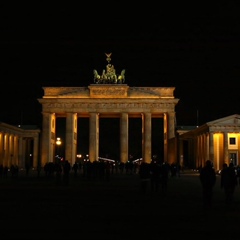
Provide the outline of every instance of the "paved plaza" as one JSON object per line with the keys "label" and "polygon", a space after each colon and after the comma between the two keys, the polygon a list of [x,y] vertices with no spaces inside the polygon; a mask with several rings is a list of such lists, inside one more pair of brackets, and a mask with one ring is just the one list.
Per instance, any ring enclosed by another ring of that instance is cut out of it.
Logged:
{"label": "paved plaza", "polygon": [[220,188],[220,177],[217,175],[217,182],[214,191],[213,205],[211,209],[204,209],[202,204],[201,187],[197,173],[190,170],[183,172],[180,177],[169,177],[167,196],[163,196],[160,188],[158,192],[151,192],[149,187],[147,194],[143,194],[140,190],[140,180],[138,174],[112,174],[109,181],[102,179],[88,179],[79,174],[76,178],[71,174],[68,186],[61,182],[57,183],[55,177],[49,179],[42,175],[38,178],[35,172],[31,171],[28,177],[23,172],[16,178],[0,178],[0,192],[1,211],[0,215],[1,239],[47,239],[51,238],[58,239],[81,239],[85,240],[92,239],[116,240],[135,239],[171,239],[175,238],[196,239],[216,239],[224,237],[228,239],[239,239],[240,230],[240,185],[236,189],[234,203],[229,206],[225,205],[223,192]]}

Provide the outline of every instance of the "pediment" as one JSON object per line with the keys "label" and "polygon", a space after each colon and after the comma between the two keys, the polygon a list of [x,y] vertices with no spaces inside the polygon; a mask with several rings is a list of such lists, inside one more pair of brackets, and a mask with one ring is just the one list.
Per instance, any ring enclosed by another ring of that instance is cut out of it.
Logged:
{"label": "pediment", "polygon": [[240,115],[236,114],[232,115],[222,118],[218,119],[217,119],[213,121],[207,122],[207,125],[210,126],[216,125],[217,126],[225,126],[236,125],[240,125]]}

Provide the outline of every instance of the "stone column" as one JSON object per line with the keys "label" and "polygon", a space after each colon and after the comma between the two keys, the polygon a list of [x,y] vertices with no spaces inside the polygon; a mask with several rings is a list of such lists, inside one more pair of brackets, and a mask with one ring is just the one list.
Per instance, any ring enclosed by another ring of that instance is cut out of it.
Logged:
{"label": "stone column", "polygon": [[143,116],[143,162],[150,163],[151,163],[151,130],[151,113],[144,113]]}
{"label": "stone column", "polygon": [[24,164],[23,153],[23,138],[21,137],[19,137],[18,143],[19,147],[18,152],[18,164],[19,168],[24,168]]}
{"label": "stone column", "polygon": [[[237,154],[238,152],[237,158],[237,162],[238,160],[237,164],[240,165],[240,147],[238,147]],[[240,142],[240,134],[237,134],[237,139],[239,145]]]}
{"label": "stone column", "polygon": [[9,154],[9,135],[10,134],[6,133],[4,139],[4,158],[3,165],[5,166],[9,166],[8,158]]}
{"label": "stone column", "polygon": [[163,121],[164,127],[163,125],[164,143],[164,162],[167,162],[168,158],[168,117],[167,113],[164,113]]}
{"label": "stone column", "polygon": [[18,165],[18,147],[19,149],[18,140],[18,136],[14,136],[14,141],[13,156],[13,163],[14,165]]}
{"label": "stone column", "polygon": [[205,160],[204,155],[203,141],[203,137],[202,133],[199,137],[199,149],[198,147],[199,155],[199,159],[201,163],[204,163]]}
{"label": "stone column", "polygon": [[204,136],[205,135],[201,134],[200,139],[201,148],[200,149],[202,150],[201,157],[201,162],[204,162],[205,160],[205,153],[204,142],[204,138],[203,140]]}
{"label": "stone column", "polygon": [[207,159],[207,136],[205,132],[203,136],[204,152],[204,159]]}
{"label": "stone column", "polygon": [[202,151],[201,146],[201,136],[198,135],[196,138],[196,150],[195,148],[196,153],[196,157],[195,162],[196,160],[196,165],[198,168],[201,164],[202,166],[201,155]]}
{"label": "stone column", "polygon": [[9,168],[13,163],[13,155],[14,151],[13,153],[14,147],[14,136],[15,135],[11,134],[9,136],[9,149],[8,162]]}
{"label": "stone column", "polygon": [[214,133],[210,132],[209,139],[209,147],[210,145],[209,154],[209,159],[210,157],[209,161],[210,159],[215,165],[214,160],[214,143],[213,134]]}
{"label": "stone column", "polygon": [[42,124],[42,131],[41,150],[42,153],[41,158],[41,166],[43,166],[47,163],[49,162],[53,162],[54,156],[55,137],[56,127],[56,121],[55,114],[51,113],[43,113]]}
{"label": "stone column", "polygon": [[39,138],[37,135],[35,138],[34,136],[33,145],[33,168],[37,169],[38,165],[38,159],[39,143]]}
{"label": "stone column", "polygon": [[27,142],[26,138],[23,138],[22,145],[23,143],[22,151],[23,149],[23,156],[22,154],[23,158],[23,167],[25,170],[26,166],[26,156],[27,146]]}
{"label": "stone column", "polygon": [[195,162],[196,156],[196,140],[195,138],[193,139],[188,139],[188,150],[187,150],[189,153],[189,157],[188,162],[189,160],[189,166],[192,168],[196,168],[196,160]]}
{"label": "stone column", "polygon": [[67,113],[66,122],[66,141],[65,146],[66,148],[65,159],[68,160],[72,167],[76,160],[77,150],[77,114],[75,113]]}
{"label": "stone column", "polygon": [[126,163],[128,160],[128,115],[127,113],[123,113],[121,114],[120,123],[120,156],[121,162]]}
{"label": "stone column", "polygon": [[206,159],[205,157],[206,161],[208,159],[210,159],[210,151],[209,138],[209,134],[207,131],[206,136]]}
{"label": "stone column", "polygon": [[224,162],[229,163],[228,146],[228,133],[226,132],[224,132]]}
{"label": "stone column", "polygon": [[1,133],[0,131],[0,165],[3,164],[4,152],[4,133]]}
{"label": "stone column", "polygon": [[89,158],[90,162],[92,162],[96,160],[98,160],[99,154],[99,119],[99,115],[96,113],[90,113],[89,133]]}
{"label": "stone column", "polygon": [[175,122],[176,115],[175,117],[175,112],[169,112],[168,115],[168,138],[170,139],[175,137],[175,126],[176,124],[175,125],[176,120]]}
{"label": "stone column", "polygon": [[179,136],[178,139],[178,145],[179,143],[178,148],[178,161],[181,167],[184,167],[184,158],[183,145],[183,141]]}
{"label": "stone column", "polygon": [[30,167],[32,167],[33,162],[31,162],[33,156],[31,155],[30,156],[30,152],[32,154],[31,147],[32,142],[32,138],[27,137],[26,139],[26,143],[25,156],[25,166]]}

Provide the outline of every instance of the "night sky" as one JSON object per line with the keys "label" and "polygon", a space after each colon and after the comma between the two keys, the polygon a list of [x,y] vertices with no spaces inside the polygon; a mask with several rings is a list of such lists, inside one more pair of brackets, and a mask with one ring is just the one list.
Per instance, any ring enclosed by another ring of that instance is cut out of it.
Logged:
{"label": "night sky", "polygon": [[90,6],[87,10],[82,7],[57,4],[46,5],[31,5],[16,4],[12,6],[1,6],[1,36],[0,41],[1,55],[1,91],[0,98],[1,102],[0,121],[12,124],[20,124],[41,125],[41,106],[36,99],[43,97],[43,86],[75,86],[82,87],[93,84],[93,68],[101,73],[107,63],[105,53],[112,53],[112,62],[118,74],[125,68],[126,84],[131,87],[135,86],[160,87],[175,87],[175,97],[181,99],[176,107],[177,125],[200,125],[213,120],[230,115],[240,113],[240,97],[239,90],[240,68],[240,21],[238,8],[230,3],[225,6],[216,6],[207,12],[196,7],[194,11],[189,11],[182,6],[182,11],[177,8],[168,11],[152,6],[151,10],[142,6],[141,10],[131,9],[127,6],[117,5],[103,9],[98,6]]}

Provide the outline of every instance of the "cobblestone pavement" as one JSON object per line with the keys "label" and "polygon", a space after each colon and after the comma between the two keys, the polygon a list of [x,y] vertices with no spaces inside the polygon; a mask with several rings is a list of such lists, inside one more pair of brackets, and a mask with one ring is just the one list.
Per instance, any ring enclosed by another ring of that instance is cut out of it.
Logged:
{"label": "cobblestone pavement", "polygon": [[77,239],[90,240],[98,239],[113,240],[138,239],[162,239],[160,237],[194,239],[215,239],[226,236],[230,239],[239,239],[240,219],[240,185],[236,189],[234,203],[229,206],[225,205],[223,192],[220,188],[219,175],[214,189],[213,204],[212,209],[204,209],[202,204],[201,187],[197,173],[192,171],[186,171],[179,177],[170,177],[166,197],[162,193],[161,188],[156,192],[151,192],[149,187],[147,194],[143,194],[140,190],[140,181],[137,174],[112,174],[109,181],[97,179],[87,179],[80,175],[75,178],[71,174],[69,184],[64,186],[63,182],[57,183],[55,178],[48,179],[44,176],[37,177],[34,171],[27,177],[23,174],[15,178],[0,179],[0,195],[1,211],[0,215],[1,239],[48,239],[52,237],[56,239]]}

